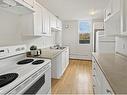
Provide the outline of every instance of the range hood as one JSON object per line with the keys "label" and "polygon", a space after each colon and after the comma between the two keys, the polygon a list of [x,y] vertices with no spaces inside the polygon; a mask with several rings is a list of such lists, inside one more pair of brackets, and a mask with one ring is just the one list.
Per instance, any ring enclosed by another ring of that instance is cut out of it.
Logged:
{"label": "range hood", "polygon": [[34,9],[26,3],[24,2],[22,1],[24,0],[0,0],[0,9],[2,9],[13,13],[21,15],[21,14],[25,14],[34,12]]}
{"label": "range hood", "polygon": [[6,8],[9,7],[13,7],[17,5],[17,3],[13,0],[0,0],[0,7]]}

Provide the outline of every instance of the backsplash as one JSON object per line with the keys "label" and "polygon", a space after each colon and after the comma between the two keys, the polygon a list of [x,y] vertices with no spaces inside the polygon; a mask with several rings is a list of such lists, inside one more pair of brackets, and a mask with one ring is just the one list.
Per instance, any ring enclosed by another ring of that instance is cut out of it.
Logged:
{"label": "backsplash", "polygon": [[127,55],[127,37],[116,37],[116,52],[123,53],[121,54]]}

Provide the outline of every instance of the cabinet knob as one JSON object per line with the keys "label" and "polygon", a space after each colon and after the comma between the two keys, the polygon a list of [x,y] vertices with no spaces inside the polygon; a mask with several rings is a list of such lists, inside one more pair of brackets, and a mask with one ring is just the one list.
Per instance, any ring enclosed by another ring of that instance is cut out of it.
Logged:
{"label": "cabinet knob", "polygon": [[97,86],[93,85],[93,89],[94,88]]}
{"label": "cabinet knob", "polygon": [[96,75],[93,75],[94,78]]}
{"label": "cabinet knob", "polygon": [[112,92],[108,89],[106,89],[106,91],[108,94],[112,94]]}

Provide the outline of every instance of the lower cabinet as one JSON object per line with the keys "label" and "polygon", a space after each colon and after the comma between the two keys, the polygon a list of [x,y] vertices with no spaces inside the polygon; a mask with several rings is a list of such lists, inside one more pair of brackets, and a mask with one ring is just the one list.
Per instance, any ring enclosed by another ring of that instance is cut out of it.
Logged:
{"label": "lower cabinet", "polygon": [[95,59],[96,58],[92,57],[92,66],[93,80],[93,85],[94,93],[97,94],[107,94],[105,95],[110,94],[108,95],[113,94],[114,94],[114,93],[108,82],[103,73],[98,65],[98,64]]}
{"label": "lower cabinet", "polygon": [[69,50],[67,47],[63,52],[54,58],[52,60],[52,68],[51,66],[52,70],[51,72],[52,74],[52,78],[60,79],[62,75],[63,75],[66,69],[69,64]]}

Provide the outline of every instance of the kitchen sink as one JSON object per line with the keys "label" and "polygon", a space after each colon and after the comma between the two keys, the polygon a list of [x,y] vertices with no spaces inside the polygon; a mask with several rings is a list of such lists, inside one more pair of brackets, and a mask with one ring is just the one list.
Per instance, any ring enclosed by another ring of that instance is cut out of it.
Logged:
{"label": "kitchen sink", "polygon": [[50,47],[50,49],[61,50],[65,49],[67,47]]}

